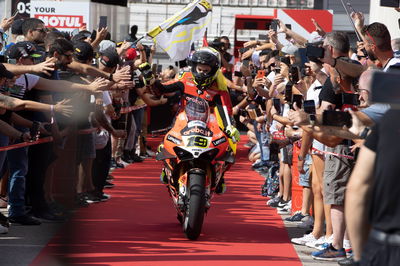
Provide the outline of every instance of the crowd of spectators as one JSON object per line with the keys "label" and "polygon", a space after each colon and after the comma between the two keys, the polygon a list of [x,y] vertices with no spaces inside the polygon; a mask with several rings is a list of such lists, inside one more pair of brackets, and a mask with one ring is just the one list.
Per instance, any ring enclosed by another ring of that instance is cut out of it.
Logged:
{"label": "crowd of spectators", "polygon": [[[1,20],[0,28],[1,37],[0,90],[0,148],[0,176],[1,180],[0,205],[8,208],[8,218],[1,213],[0,233],[8,233],[9,222],[24,225],[40,225],[42,220],[55,221],[65,221],[71,209],[60,204],[55,195],[55,187],[60,186],[55,167],[67,158],[69,163],[68,167],[76,170],[73,180],[68,181],[74,192],[73,207],[84,207],[92,203],[103,202],[110,199],[110,195],[104,193],[104,189],[113,187],[111,171],[116,168],[123,168],[132,163],[140,163],[147,157],[155,155],[146,144],[147,115],[145,111],[147,107],[168,104],[172,106],[178,101],[175,97],[154,97],[145,85],[146,81],[142,73],[151,67],[155,48],[136,42],[135,34],[138,27],[133,26],[129,35],[119,42],[113,41],[106,27],[90,32],[85,26],[71,33],[61,32],[53,28],[46,28],[42,20],[34,18],[16,20],[12,17]],[[176,75],[174,67],[170,66],[162,72],[149,72],[166,82]],[[67,154],[71,149],[75,151],[72,156]]]}
{"label": "crowd of spectators", "polygon": [[[394,135],[389,139],[389,127],[393,135],[397,122],[393,116],[399,111],[391,110],[389,104],[371,102],[371,80],[377,72],[395,71],[400,67],[399,48],[399,39],[392,39],[386,26],[381,23],[364,24],[363,13],[353,13],[352,18],[362,39],[352,45],[346,33],[333,31],[328,33],[312,18],[315,30],[308,39],[287,28],[283,21],[277,21],[279,27],[278,31],[268,30],[268,39],[247,41],[239,51],[238,63],[228,65],[222,60],[223,69],[234,69],[227,82],[234,103],[233,112],[246,128],[249,139],[249,160],[253,163],[252,167],[267,178],[261,193],[270,197],[266,204],[277,209],[278,214],[289,215],[285,220],[291,223],[298,223],[298,227],[305,229],[306,234],[290,240],[294,244],[306,246],[314,250],[310,255],[317,260],[339,260],[339,264],[348,265],[360,260],[363,253],[363,266],[375,260],[381,261],[375,265],[395,265],[398,258],[398,249],[389,250],[394,254],[377,253],[378,246],[387,244],[386,239],[398,238],[399,224],[388,220],[395,219],[394,210],[398,200],[395,196],[397,189],[392,190],[396,168],[393,159],[375,161],[375,155],[389,147],[389,142],[383,147],[378,137],[383,131],[388,141],[396,142]],[[295,169],[300,173],[298,185],[302,188],[302,209],[292,213],[292,180]],[[361,253],[367,241],[370,224],[374,228],[370,233],[366,252]],[[372,188],[373,178],[381,179],[377,188]],[[389,154],[395,157],[397,146],[393,145]],[[218,47],[218,41],[223,42],[221,37],[211,44]],[[225,54],[228,47],[223,44],[221,54]],[[394,172],[382,172],[386,165]],[[394,125],[388,127],[390,116]],[[389,244],[395,246],[397,242],[393,240]],[[388,125],[378,127],[381,122]],[[284,38],[277,38],[281,33]],[[383,201],[386,206],[379,206]],[[389,198],[384,195],[394,195]]]}

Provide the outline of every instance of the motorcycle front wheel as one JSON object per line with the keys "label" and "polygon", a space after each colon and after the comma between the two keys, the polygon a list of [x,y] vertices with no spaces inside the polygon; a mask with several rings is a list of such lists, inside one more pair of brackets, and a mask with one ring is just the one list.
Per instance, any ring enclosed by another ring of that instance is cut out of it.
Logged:
{"label": "motorcycle front wheel", "polygon": [[189,176],[190,196],[189,198],[187,210],[184,219],[183,227],[186,237],[191,240],[196,240],[200,235],[204,219],[206,198],[205,197],[205,176],[200,174],[191,173]]}

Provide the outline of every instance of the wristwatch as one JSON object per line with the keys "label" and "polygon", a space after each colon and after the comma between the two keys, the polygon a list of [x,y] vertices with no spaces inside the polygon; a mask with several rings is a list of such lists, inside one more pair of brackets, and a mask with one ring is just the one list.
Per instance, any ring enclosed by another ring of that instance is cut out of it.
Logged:
{"label": "wristwatch", "polygon": [[309,114],[309,120],[311,125],[314,126],[316,121],[316,117],[315,114]]}

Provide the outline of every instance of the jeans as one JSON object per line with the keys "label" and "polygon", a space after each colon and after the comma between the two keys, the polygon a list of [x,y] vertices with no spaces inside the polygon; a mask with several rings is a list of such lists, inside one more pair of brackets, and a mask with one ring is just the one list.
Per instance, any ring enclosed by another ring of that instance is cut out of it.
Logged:
{"label": "jeans", "polygon": [[10,171],[8,196],[9,198],[9,217],[16,217],[21,216],[25,214],[25,177],[27,173],[28,169],[28,147],[21,148],[10,150],[7,153]]}
{"label": "jeans", "polygon": [[268,144],[268,134],[265,130],[263,125],[263,129],[260,131],[257,130],[257,123],[255,120],[253,123],[256,137],[259,144],[260,145],[261,161],[268,161],[270,156],[270,152]]}

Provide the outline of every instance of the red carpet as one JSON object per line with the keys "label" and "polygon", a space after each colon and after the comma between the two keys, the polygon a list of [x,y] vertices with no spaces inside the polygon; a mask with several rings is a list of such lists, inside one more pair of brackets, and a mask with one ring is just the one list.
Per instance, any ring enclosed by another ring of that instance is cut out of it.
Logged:
{"label": "red carpet", "polygon": [[[66,261],[58,262],[85,265],[231,265],[302,265],[289,240],[281,218],[273,209],[265,207],[265,198],[260,196],[260,186],[264,179],[256,173],[250,170],[250,164],[246,158],[247,149],[242,146],[238,150],[237,162],[226,175],[227,191],[223,196],[216,195],[211,203],[211,208],[206,217],[202,234],[198,241],[190,241],[185,238],[165,186],[159,182],[160,164],[153,159],[147,159],[142,163],[136,163],[125,169],[114,172],[116,187],[106,192],[113,196],[109,202],[95,204],[79,210],[72,221],[46,246],[32,264],[35,265],[55,265],[56,261],[50,260],[48,256],[64,257]],[[246,138],[241,143],[246,143]]]}

